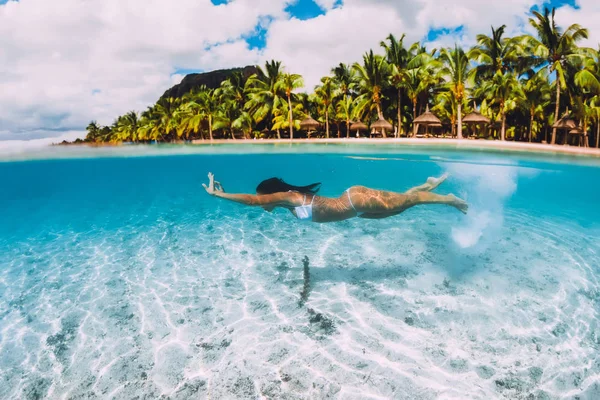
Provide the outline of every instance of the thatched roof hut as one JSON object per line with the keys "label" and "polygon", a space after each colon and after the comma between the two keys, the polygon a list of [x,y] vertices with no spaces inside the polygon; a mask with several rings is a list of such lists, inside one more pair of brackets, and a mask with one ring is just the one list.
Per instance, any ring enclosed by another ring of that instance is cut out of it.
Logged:
{"label": "thatched roof hut", "polygon": [[353,122],[350,126],[350,130],[358,130],[356,131],[364,130],[368,130],[368,126],[365,124],[359,121],[355,122]]}
{"label": "thatched roof hut", "polygon": [[377,121],[370,125],[372,129],[383,130],[388,130],[388,131],[393,129],[393,125],[381,117],[377,120]]}
{"label": "thatched roof hut", "polygon": [[478,112],[478,111],[474,110],[474,111],[465,116],[462,120],[463,123],[470,124],[468,123],[477,124],[489,124],[491,120],[487,117]]}
{"label": "thatched roof hut", "polygon": [[427,125],[432,126],[437,124],[441,125],[441,120],[436,116],[429,110],[429,105],[427,105],[426,110],[425,112],[416,118],[413,122],[414,124],[423,125]]}
{"label": "thatched roof hut", "polygon": [[466,117],[462,118],[462,123],[471,124],[490,124],[491,120],[477,111],[476,102],[473,102],[473,111],[465,116]]}
{"label": "thatched roof hut", "polygon": [[552,126],[552,128],[560,129],[565,130],[573,130],[577,128],[577,126],[574,120],[569,118],[568,114],[565,114],[562,118],[555,122]]}
{"label": "thatched roof hut", "polygon": [[313,117],[309,116],[308,117],[300,122],[300,126],[302,130],[309,130],[318,128],[320,125],[320,123],[312,118]]}

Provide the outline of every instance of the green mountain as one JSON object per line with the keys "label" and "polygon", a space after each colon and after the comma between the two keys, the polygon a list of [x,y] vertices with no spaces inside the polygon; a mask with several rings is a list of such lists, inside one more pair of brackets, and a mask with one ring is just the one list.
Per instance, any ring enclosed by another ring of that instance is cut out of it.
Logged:
{"label": "green mountain", "polygon": [[245,78],[246,78],[258,72],[257,66],[247,66],[242,68],[225,69],[202,73],[195,73],[186,75],[180,83],[165,91],[161,98],[166,98],[170,97],[179,98],[193,90],[205,85],[208,89],[215,89],[219,87],[222,82],[230,77],[236,71],[242,72]]}

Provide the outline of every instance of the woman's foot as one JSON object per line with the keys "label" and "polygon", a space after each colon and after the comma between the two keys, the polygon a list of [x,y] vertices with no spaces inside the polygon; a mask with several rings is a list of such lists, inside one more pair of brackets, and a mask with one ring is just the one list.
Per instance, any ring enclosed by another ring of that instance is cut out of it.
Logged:
{"label": "woman's foot", "polygon": [[448,204],[454,207],[460,211],[464,214],[466,214],[468,210],[469,207],[467,202],[459,198],[452,194],[447,195],[447,197],[451,200]]}
{"label": "woman's foot", "polygon": [[427,180],[427,187],[428,185],[427,191],[433,191],[447,179],[449,175],[446,173],[439,177],[440,178],[429,177]]}
{"label": "woman's foot", "polygon": [[438,178],[429,177],[425,183],[419,186],[409,189],[405,194],[410,194],[418,192],[430,192],[435,189],[448,178],[448,174],[445,174]]}

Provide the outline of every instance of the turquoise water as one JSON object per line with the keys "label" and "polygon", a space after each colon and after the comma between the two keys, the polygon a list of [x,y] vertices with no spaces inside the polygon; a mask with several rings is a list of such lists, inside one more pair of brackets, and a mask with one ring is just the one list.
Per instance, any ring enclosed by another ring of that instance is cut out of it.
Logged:
{"label": "turquoise water", "polygon": [[[597,399],[600,395],[600,163],[592,159],[471,152],[367,147],[330,147],[312,154],[293,154],[299,148],[287,146],[284,155],[269,147],[254,147],[247,155],[167,148],[151,151],[144,149],[56,150],[51,154],[61,159],[44,159],[50,153],[36,154],[36,160],[0,163],[0,398],[213,398],[408,398],[413,399],[566,398]],[[252,192],[259,181],[276,175],[296,184],[323,182],[321,195],[336,196],[353,184],[400,192],[448,171],[452,176],[436,191],[466,198],[472,206],[467,217],[446,206],[424,206],[385,220],[352,220],[330,224],[301,224],[285,210],[268,213],[209,197],[200,186],[210,170],[229,192]],[[307,302],[301,303],[303,258],[308,256],[311,281]]]}

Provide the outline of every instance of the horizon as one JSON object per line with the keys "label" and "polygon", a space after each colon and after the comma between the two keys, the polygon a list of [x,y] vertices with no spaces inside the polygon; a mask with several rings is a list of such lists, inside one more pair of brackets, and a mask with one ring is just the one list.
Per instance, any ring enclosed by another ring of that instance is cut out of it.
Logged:
{"label": "horizon", "polygon": [[[287,71],[300,74],[305,78],[305,90],[310,91],[322,76],[338,63],[358,61],[369,48],[381,54],[378,43],[391,33],[399,37],[406,32],[406,43],[420,41],[430,48],[448,47],[454,43],[467,47],[473,45],[477,33],[488,33],[490,26],[507,25],[507,36],[528,32],[527,19],[532,10],[557,6],[556,18],[560,26],[577,23],[590,30],[590,38],[581,44],[596,47],[600,37],[600,7],[589,0],[549,1],[514,0],[507,4],[486,4],[465,0],[442,6],[448,11],[442,13],[431,0],[407,0],[398,5],[386,0],[285,0],[252,2],[248,0],[181,1],[159,20],[170,2],[158,1],[151,7],[136,0],[126,2],[82,2],[78,0],[56,0],[49,5],[37,0],[0,1],[0,35],[5,41],[6,57],[4,79],[0,86],[0,141],[42,140],[55,141],[80,137],[90,119],[108,125],[116,116],[132,110],[141,111],[153,103],[169,88],[180,82],[186,74],[263,64],[268,59],[281,60]],[[209,15],[207,27],[192,18],[198,12]],[[373,27],[355,22],[359,19],[378,18],[378,24]],[[33,32],[21,28],[36,23],[37,30]],[[135,12],[146,5],[146,13]],[[168,29],[177,24],[179,29]]]}

